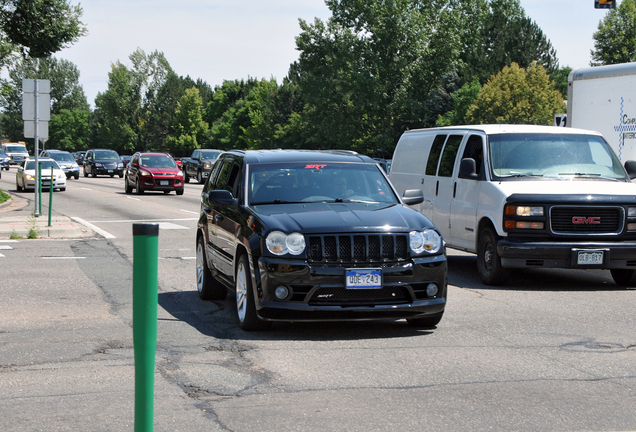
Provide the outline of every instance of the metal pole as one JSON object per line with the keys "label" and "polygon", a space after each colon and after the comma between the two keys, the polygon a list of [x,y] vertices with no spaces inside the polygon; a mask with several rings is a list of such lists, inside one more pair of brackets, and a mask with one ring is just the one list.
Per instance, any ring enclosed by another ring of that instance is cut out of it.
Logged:
{"label": "metal pole", "polygon": [[154,415],[154,376],[157,339],[158,278],[158,240],[159,224],[133,224],[133,335],[135,366],[135,432],[152,432]]}
{"label": "metal pole", "polygon": [[[39,117],[38,108],[38,81],[36,78],[34,81],[34,98],[35,102],[34,111],[34,135],[35,139],[34,150],[36,167],[39,167],[39,159],[38,130]],[[35,203],[34,216],[37,217],[41,214],[41,198],[36,192],[35,197]],[[41,184],[40,180],[40,176],[39,169],[36,169],[35,178],[35,184]],[[36,60],[36,74],[37,72],[37,68],[39,65],[39,60]]]}
{"label": "metal pole", "polygon": [[39,205],[38,207],[39,211],[38,215],[42,213],[42,202],[41,197],[42,191],[41,170],[41,164],[38,163],[37,166],[36,174],[37,188],[37,192],[34,188],[34,192],[36,196],[36,201]]}

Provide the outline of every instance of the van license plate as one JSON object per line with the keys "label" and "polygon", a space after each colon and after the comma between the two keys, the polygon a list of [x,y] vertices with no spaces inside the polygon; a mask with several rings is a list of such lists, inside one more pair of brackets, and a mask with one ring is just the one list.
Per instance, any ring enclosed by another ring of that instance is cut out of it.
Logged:
{"label": "van license plate", "polygon": [[346,269],[346,289],[377,289],[382,287],[382,273],[380,269]]}
{"label": "van license plate", "polygon": [[577,263],[580,265],[594,265],[603,264],[603,251],[578,251],[578,256]]}

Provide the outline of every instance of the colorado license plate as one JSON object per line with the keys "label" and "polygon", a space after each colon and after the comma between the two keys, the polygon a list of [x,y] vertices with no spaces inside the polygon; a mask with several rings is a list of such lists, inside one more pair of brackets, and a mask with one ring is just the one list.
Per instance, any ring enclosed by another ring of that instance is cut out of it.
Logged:
{"label": "colorado license plate", "polygon": [[577,260],[578,265],[594,265],[603,264],[603,251],[578,251]]}
{"label": "colorado license plate", "polygon": [[382,273],[380,269],[346,269],[346,289],[376,289],[382,287]]}

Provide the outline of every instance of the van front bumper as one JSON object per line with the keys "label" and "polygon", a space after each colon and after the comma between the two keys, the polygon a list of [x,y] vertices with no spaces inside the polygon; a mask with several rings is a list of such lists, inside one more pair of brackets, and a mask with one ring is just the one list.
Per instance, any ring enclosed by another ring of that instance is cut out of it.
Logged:
{"label": "van front bumper", "polygon": [[[501,239],[497,244],[497,250],[503,268],[528,268],[535,267],[558,268],[597,269],[636,269],[636,241],[606,242],[568,242],[522,241],[511,239]],[[591,252],[602,252],[602,262],[596,263],[580,263],[580,256],[589,254]]]}

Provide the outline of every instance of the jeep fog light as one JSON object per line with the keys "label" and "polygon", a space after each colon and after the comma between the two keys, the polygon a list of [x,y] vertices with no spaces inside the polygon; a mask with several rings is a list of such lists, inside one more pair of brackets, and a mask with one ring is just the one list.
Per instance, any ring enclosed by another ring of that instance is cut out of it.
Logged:
{"label": "jeep fog light", "polygon": [[435,297],[438,293],[439,290],[438,289],[437,285],[433,283],[429,283],[427,286],[426,292],[428,297]]}
{"label": "jeep fog light", "polygon": [[289,295],[289,291],[287,287],[283,286],[278,286],[275,290],[275,295],[277,299],[282,300],[286,299]]}

